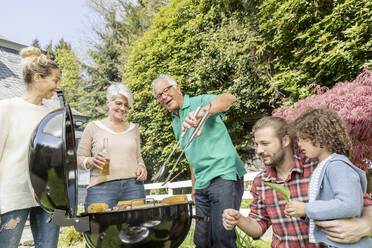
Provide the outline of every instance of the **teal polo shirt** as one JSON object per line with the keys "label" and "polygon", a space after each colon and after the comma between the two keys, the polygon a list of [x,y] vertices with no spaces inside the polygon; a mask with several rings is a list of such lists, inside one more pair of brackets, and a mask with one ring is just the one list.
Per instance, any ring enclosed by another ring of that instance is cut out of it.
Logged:
{"label": "teal polo shirt", "polygon": [[[221,118],[220,113],[210,116],[207,120],[200,136],[196,136],[185,152],[186,159],[193,166],[193,170],[196,180],[195,185],[195,189],[202,189],[208,187],[212,179],[219,176],[224,179],[229,180],[237,180],[237,175],[242,176],[246,173],[243,162],[241,160],[231,140],[226,127]],[[182,123],[189,113],[196,110],[201,104],[206,105],[214,99],[215,99],[216,95],[202,95],[190,98],[188,95],[184,95],[183,105],[179,112],[179,116],[172,113],[172,126],[176,139],[179,140],[181,132]],[[181,142],[180,146],[183,149],[187,143],[188,138],[190,137],[194,129],[191,128]]]}

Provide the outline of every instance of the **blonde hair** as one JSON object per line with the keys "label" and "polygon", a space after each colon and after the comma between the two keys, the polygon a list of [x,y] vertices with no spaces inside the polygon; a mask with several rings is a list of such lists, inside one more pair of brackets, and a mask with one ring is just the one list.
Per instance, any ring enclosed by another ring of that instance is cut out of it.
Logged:
{"label": "blonde hair", "polygon": [[32,83],[34,75],[37,73],[41,75],[42,77],[46,77],[52,73],[52,69],[59,69],[57,64],[53,61],[49,59],[43,54],[42,54],[40,49],[35,47],[26,47],[26,48],[21,49],[20,54],[22,58],[22,70],[23,78],[26,84],[29,85]]}
{"label": "blonde hair", "polygon": [[133,98],[130,90],[128,86],[122,83],[117,83],[110,85],[107,89],[106,100],[111,101],[113,100],[120,95],[122,95],[127,98],[130,108],[133,108]]}

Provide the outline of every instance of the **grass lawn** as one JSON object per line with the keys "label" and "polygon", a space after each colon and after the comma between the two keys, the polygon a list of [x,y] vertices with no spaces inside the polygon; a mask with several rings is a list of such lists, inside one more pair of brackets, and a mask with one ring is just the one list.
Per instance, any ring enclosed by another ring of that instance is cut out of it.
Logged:
{"label": "grass lawn", "polygon": [[[255,241],[251,238],[243,233],[242,231],[238,230],[237,237],[237,247],[240,248],[270,248],[271,246],[271,239],[267,240],[255,240]],[[189,232],[183,243],[181,244],[180,248],[194,248],[196,247],[193,242],[194,227],[191,227]]]}
{"label": "grass lawn", "polygon": [[[85,248],[85,241],[84,241],[81,233],[76,232],[73,227],[63,227],[60,236],[58,246],[60,248]],[[237,246],[239,248],[270,248],[271,240],[258,240],[254,241],[249,237],[239,230],[238,229]],[[193,241],[194,227],[191,227],[189,232],[183,243],[181,244],[180,248],[195,248]]]}

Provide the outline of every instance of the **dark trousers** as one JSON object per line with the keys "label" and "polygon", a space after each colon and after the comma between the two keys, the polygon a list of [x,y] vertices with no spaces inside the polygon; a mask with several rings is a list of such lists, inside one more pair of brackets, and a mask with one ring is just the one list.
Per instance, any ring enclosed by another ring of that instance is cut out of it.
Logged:
{"label": "dark trousers", "polygon": [[242,197],[244,190],[244,183],[243,176],[236,181],[222,179],[221,176],[213,179],[208,187],[204,189],[195,189],[195,200],[196,216],[210,217],[210,222],[197,221],[194,234],[194,242],[197,248],[207,248],[211,247],[216,248],[232,248],[236,247],[236,238],[235,229],[229,231],[224,228],[222,222],[222,214],[225,209],[230,208],[239,209],[241,204]]}

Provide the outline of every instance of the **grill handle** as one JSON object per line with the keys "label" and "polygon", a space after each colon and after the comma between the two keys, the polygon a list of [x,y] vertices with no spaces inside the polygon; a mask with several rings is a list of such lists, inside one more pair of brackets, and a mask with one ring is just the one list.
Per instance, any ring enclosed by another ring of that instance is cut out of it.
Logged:
{"label": "grill handle", "polygon": [[209,222],[210,222],[210,217],[208,216],[204,216],[192,215],[192,218],[196,220],[196,221]]}

